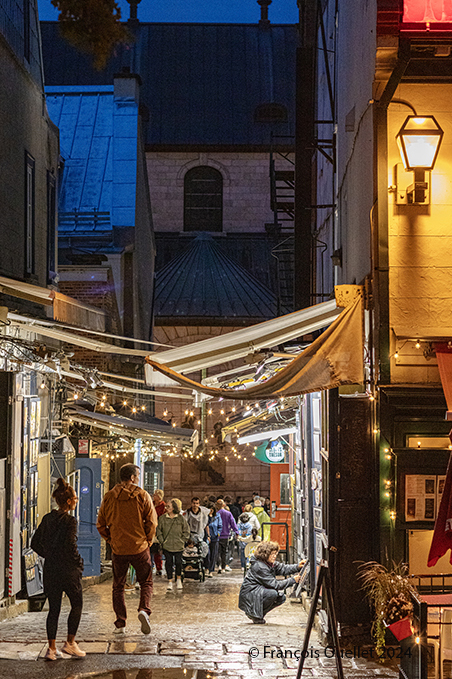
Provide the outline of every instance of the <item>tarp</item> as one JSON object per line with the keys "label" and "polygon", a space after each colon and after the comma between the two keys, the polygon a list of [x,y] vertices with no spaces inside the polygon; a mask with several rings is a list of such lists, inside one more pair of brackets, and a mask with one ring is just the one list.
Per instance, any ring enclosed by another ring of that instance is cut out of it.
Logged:
{"label": "tarp", "polygon": [[[443,492],[437,517],[435,524],[433,536],[428,558],[428,567],[433,567],[442,556],[450,549],[452,549],[452,453],[449,460]],[[451,550],[450,562],[452,565],[452,552]]]}
{"label": "tarp", "polygon": [[150,366],[184,386],[215,397],[248,399],[267,398],[286,396],[292,396],[334,388],[341,385],[363,383],[363,324],[362,299],[360,295],[340,315],[310,346],[278,373],[264,382],[245,389],[227,389],[208,387],[186,377],[168,367],[149,357],[145,359]]}
{"label": "tarp", "polygon": [[[435,343],[435,351],[438,363],[439,370],[444,393],[446,400],[448,411],[452,417],[452,349],[447,343]],[[447,419],[452,419],[448,415]]]}

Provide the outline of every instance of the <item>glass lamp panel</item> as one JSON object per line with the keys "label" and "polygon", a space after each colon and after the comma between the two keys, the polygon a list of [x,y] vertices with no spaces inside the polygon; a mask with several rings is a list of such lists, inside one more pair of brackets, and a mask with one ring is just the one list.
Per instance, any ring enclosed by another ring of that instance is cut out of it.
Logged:
{"label": "glass lamp panel", "polygon": [[436,154],[440,141],[440,134],[419,135],[403,134],[406,154],[406,158],[409,168],[419,168],[432,169],[435,159]]}

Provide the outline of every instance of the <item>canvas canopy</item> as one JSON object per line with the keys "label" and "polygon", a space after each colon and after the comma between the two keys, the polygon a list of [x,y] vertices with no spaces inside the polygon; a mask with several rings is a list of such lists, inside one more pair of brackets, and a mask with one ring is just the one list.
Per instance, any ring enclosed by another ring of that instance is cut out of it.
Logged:
{"label": "canvas canopy", "polygon": [[278,373],[265,381],[246,389],[232,389],[209,387],[186,377],[160,361],[154,360],[148,356],[145,360],[152,369],[160,372],[179,384],[214,397],[252,399],[292,396],[334,388],[341,385],[363,383],[363,325],[362,298],[359,294],[355,299],[312,344]]}

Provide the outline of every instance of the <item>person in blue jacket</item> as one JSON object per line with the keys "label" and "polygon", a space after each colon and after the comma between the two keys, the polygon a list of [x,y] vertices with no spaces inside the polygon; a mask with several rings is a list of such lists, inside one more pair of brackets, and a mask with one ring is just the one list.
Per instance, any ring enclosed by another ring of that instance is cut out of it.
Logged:
{"label": "person in blue jacket", "polygon": [[209,529],[209,546],[208,569],[207,577],[213,577],[219,549],[219,540],[222,527],[222,520],[220,514],[218,513],[214,504],[209,504],[209,521],[208,525]]}

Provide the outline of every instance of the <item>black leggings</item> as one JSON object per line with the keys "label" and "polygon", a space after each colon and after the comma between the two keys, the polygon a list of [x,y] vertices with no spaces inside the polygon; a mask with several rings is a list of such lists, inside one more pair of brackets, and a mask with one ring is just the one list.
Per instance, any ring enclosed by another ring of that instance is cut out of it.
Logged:
{"label": "black leggings", "polygon": [[78,569],[66,572],[62,578],[62,573],[48,570],[44,569],[44,590],[49,602],[49,611],[46,622],[47,634],[47,639],[55,639],[57,631],[63,592],[67,593],[71,606],[71,610],[69,614],[67,623],[68,631],[68,635],[75,636],[80,622],[83,603],[81,576],[81,571]]}
{"label": "black leggings", "polygon": [[165,567],[167,575],[168,580],[172,580],[173,576],[173,570],[175,565],[176,576],[181,576],[182,568],[182,551],[178,552],[174,552],[168,551],[164,549],[163,551],[165,558]]}

